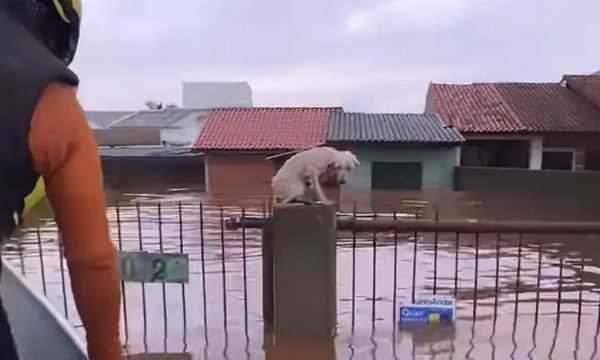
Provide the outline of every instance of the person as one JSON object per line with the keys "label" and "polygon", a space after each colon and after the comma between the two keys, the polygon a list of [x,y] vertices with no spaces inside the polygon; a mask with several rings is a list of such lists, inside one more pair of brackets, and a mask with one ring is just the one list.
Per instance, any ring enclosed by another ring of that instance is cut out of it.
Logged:
{"label": "person", "polygon": [[[43,178],[48,198],[53,208],[64,246],[75,302],[86,331],[88,355],[91,360],[105,360],[122,359],[119,332],[120,300],[119,278],[116,249],[110,239],[104,199],[101,167],[96,143],[77,98],[78,77],[66,67],[72,62],[78,42],[81,10],[80,0],[0,0],[0,168],[0,236],[4,239],[12,234],[20,220],[24,205],[23,199],[31,192],[39,178]],[[17,359],[17,352],[5,311],[0,305],[0,358],[6,360]]]}

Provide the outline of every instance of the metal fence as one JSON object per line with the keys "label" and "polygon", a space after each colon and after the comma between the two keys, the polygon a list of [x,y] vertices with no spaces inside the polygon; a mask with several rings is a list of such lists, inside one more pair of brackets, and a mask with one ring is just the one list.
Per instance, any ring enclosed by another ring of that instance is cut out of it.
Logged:
{"label": "metal fence", "polygon": [[[584,239],[590,234],[600,234],[600,225],[588,223],[538,223],[448,222],[432,220],[414,220],[413,214],[354,214],[340,214],[338,222],[338,333],[353,333],[378,327],[396,334],[399,304],[432,294],[451,295],[457,299],[459,320],[477,321],[505,316],[531,315],[537,323],[539,316],[570,317],[578,328],[583,321],[593,321],[600,330],[600,293],[596,279],[586,269],[595,268],[592,257],[570,244],[594,240]],[[260,228],[271,214],[268,205],[226,207],[207,204],[157,202],[111,205],[108,214],[114,241],[119,250],[190,254],[190,280],[184,284],[146,283],[122,283],[122,331],[125,343],[134,351],[157,352],[189,351],[192,338],[208,342],[211,334],[222,331],[245,336],[249,348],[252,335],[263,334],[261,234]],[[70,292],[70,282],[55,224],[28,231],[6,246],[3,256],[17,264],[21,271],[80,329],[80,324]]]}

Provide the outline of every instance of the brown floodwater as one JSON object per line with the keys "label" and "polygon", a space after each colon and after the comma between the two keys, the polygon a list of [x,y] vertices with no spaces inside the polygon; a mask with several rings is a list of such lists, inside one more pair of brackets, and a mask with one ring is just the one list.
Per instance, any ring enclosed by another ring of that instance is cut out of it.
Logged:
{"label": "brown floodwater", "polygon": [[[144,250],[158,251],[162,243],[165,252],[183,252],[190,255],[190,281],[186,285],[125,283],[122,334],[128,353],[171,354],[171,357],[144,355],[146,359],[493,359],[597,359],[600,310],[600,244],[597,236],[519,236],[515,234],[481,235],[478,240],[472,235],[440,234],[437,239],[431,234],[358,234],[355,242],[352,233],[339,232],[337,273],[338,315],[337,336],[330,342],[277,338],[265,331],[262,310],[262,266],[260,230],[247,229],[244,237],[241,231],[221,231],[223,218],[240,215],[242,206],[248,216],[264,216],[264,199],[255,197],[235,198],[214,198],[193,189],[155,190],[149,193],[143,189],[113,196],[120,200],[118,225],[115,205],[108,209],[113,238],[123,250],[139,250],[140,238]],[[3,255],[29,279],[31,286],[43,293],[84,335],[69,289],[69,279],[60,260],[55,224],[48,220],[32,221],[40,226],[40,235],[33,229],[23,232],[17,245],[9,244]],[[457,297],[457,319],[453,327],[433,326],[407,329],[399,327],[396,319],[398,306],[415,296],[437,293]],[[417,243],[416,272],[414,260],[415,238]],[[158,202],[162,202],[160,222],[158,215]],[[576,208],[568,213],[576,219]],[[141,203],[139,215],[134,203]]]}

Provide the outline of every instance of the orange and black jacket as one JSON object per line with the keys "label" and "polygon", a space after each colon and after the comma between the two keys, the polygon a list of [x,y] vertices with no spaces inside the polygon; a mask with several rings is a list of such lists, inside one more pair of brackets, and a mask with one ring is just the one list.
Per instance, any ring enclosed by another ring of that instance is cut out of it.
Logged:
{"label": "orange and black jacket", "polygon": [[0,11],[0,236],[4,238],[13,232],[15,224],[15,215],[22,212],[24,198],[33,188],[38,176],[44,177],[47,194],[52,205],[64,244],[75,301],[85,328],[90,360],[120,360],[119,323],[120,305],[119,278],[115,248],[110,239],[105,207],[101,168],[97,147],[76,95],[78,78],[23,28]]}

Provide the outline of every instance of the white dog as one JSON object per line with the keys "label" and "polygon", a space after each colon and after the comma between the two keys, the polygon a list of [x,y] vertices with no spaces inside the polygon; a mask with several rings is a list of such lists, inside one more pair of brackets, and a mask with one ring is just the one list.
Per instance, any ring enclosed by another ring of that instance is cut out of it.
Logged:
{"label": "white dog", "polygon": [[359,161],[355,155],[349,151],[339,151],[331,147],[317,147],[299,153],[288,159],[272,179],[272,188],[276,202],[283,203],[288,203],[294,201],[302,201],[306,193],[309,188],[314,188],[319,199],[324,204],[333,204],[326,197],[321,187],[321,181],[328,180],[332,180],[338,184],[344,184],[353,168],[360,165]]}

